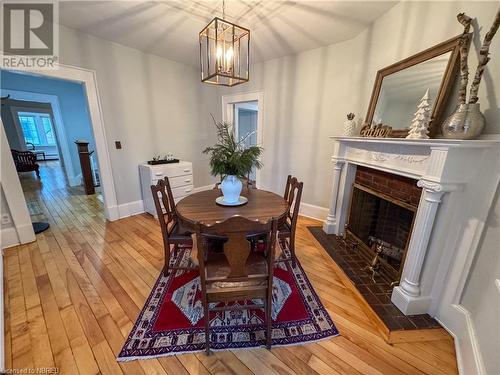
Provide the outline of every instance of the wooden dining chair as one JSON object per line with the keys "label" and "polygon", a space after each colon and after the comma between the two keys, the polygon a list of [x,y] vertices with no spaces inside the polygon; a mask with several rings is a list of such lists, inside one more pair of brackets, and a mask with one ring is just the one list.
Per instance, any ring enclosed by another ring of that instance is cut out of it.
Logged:
{"label": "wooden dining chair", "polygon": [[[270,350],[272,335],[272,296],[273,270],[277,228],[277,219],[272,219],[265,223],[244,218],[240,216],[236,216],[210,226],[206,226],[198,223],[196,227],[196,234],[198,245],[198,256],[205,321],[205,352],[210,355],[210,312],[241,310],[243,307],[238,305],[217,307],[210,307],[211,302],[231,302],[255,299],[262,299],[263,303],[244,306],[245,309],[264,309],[266,326],[266,346]],[[218,254],[212,253],[207,257],[206,237],[215,236],[224,236],[228,239],[224,244],[223,252]],[[249,233],[253,236],[257,236],[265,239],[266,248],[264,252],[252,251]]]}
{"label": "wooden dining chair", "polygon": [[178,218],[175,207],[175,203],[169,181],[168,177],[158,181],[156,185],[151,185],[151,189],[156,210],[162,233],[164,249],[164,266],[163,270],[164,276],[168,276],[169,270],[176,270],[180,269],[187,270],[195,269],[197,267],[170,267],[170,261],[171,251],[173,251],[175,257],[178,252],[179,245],[183,245],[186,247],[192,247],[193,243],[191,235],[191,231],[182,226]]}
{"label": "wooden dining chair", "polygon": [[279,233],[279,241],[283,248],[289,249],[291,256],[292,265],[294,268],[296,264],[295,245],[296,228],[298,217],[303,187],[303,182],[299,182],[297,178],[290,175],[288,175],[284,195],[284,199],[288,202],[289,210],[285,219],[280,223],[278,231]]}

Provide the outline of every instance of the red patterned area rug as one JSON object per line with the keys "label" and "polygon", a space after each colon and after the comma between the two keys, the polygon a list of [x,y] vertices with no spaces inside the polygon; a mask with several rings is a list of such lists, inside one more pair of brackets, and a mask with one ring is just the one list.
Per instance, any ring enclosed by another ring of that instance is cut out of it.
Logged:
{"label": "red patterned area rug", "polygon": [[[198,271],[176,271],[165,278],[162,273],[157,281],[118,357],[119,361],[150,358],[168,355],[203,351],[205,338],[204,329],[204,322],[199,275]],[[272,324],[272,346],[296,345],[320,340],[338,335],[338,331],[313,288],[299,262],[293,270],[290,261],[278,261],[274,272]],[[243,309],[220,312],[215,312],[210,316],[211,334],[211,349],[216,350],[259,347],[265,346],[265,329],[264,312],[260,309]],[[171,263],[187,265],[190,261],[189,249],[179,252],[178,257],[171,259]],[[232,302],[244,306],[260,302],[255,300]]]}

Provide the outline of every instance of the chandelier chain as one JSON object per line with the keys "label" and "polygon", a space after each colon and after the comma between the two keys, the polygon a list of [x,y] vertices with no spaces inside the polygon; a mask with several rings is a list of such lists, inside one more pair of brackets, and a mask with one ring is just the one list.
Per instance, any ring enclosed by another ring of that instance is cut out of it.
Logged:
{"label": "chandelier chain", "polygon": [[222,11],[222,18],[225,19],[225,0],[223,0]]}

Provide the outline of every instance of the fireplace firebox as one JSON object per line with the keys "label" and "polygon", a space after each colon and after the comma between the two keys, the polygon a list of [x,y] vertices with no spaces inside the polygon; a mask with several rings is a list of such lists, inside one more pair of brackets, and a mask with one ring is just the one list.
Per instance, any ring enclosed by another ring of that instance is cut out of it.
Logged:
{"label": "fireplace firebox", "polygon": [[359,271],[372,272],[372,277],[376,274],[381,276],[394,286],[399,282],[404,262],[421,193],[421,189],[417,187],[417,181],[404,177],[395,175],[372,169],[359,166],[357,170],[355,180],[353,184],[348,218],[346,226],[345,236],[350,242],[356,244],[355,248],[370,265]]}

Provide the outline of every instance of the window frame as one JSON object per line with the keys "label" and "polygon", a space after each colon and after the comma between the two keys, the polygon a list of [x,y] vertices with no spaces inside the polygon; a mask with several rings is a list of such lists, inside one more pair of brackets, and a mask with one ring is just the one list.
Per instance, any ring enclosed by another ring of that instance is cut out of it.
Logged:
{"label": "window frame", "polygon": [[[26,111],[18,110],[16,112],[17,118],[21,127],[23,138],[26,143],[31,143],[38,147],[52,147],[57,146],[57,141],[55,133],[54,124],[50,113],[42,112]],[[25,130],[23,126],[23,122],[22,118],[32,118],[35,125],[35,130],[39,143],[32,142],[26,138]],[[43,119],[48,119],[48,124],[50,127],[50,131],[46,131],[46,126],[47,122],[44,122]],[[53,142],[49,143],[49,137]],[[50,136],[46,135],[51,132]]]}

